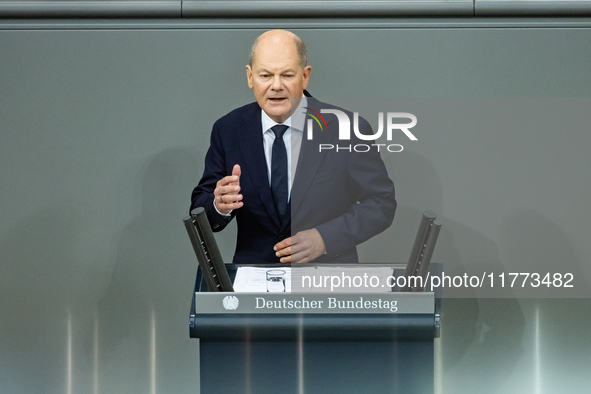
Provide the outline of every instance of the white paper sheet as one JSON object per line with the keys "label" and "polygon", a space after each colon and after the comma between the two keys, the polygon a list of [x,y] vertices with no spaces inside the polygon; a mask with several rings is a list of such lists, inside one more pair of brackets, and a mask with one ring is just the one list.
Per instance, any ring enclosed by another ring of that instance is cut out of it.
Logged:
{"label": "white paper sheet", "polygon": [[233,285],[235,292],[267,292],[267,287],[266,272],[270,270],[279,269],[285,271],[285,280],[286,292],[291,292],[291,267],[287,266],[287,267],[268,268],[258,267],[239,267]]}
{"label": "white paper sheet", "polygon": [[388,279],[393,273],[393,268],[388,265],[370,265],[361,264],[343,267],[339,266],[316,266],[256,267],[239,267],[233,284],[235,292],[267,292],[266,272],[272,269],[280,269],[285,271],[285,278],[286,292],[301,292],[320,293],[325,292],[358,293],[384,293],[392,291],[388,284]]}

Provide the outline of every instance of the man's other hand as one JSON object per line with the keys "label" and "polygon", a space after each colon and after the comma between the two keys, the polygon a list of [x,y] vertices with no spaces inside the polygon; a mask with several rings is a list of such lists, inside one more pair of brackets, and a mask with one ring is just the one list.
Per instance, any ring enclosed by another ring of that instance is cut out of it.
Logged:
{"label": "man's other hand", "polygon": [[227,214],[235,209],[242,208],[243,204],[242,200],[243,196],[239,194],[240,190],[240,182],[241,168],[237,164],[233,166],[232,175],[223,178],[217,182],[214,192],[214,203],[216,208],[220,213]]}
{"label": "man's other hand", "polygon": [[280,259],[280,263],[307,263],[312,261],[325,253],[326,249],[323,239],[319,232],[315,229],[311,229],[309,230],[302,231],[291,237],[285,239],[274,246],[277,255]]}

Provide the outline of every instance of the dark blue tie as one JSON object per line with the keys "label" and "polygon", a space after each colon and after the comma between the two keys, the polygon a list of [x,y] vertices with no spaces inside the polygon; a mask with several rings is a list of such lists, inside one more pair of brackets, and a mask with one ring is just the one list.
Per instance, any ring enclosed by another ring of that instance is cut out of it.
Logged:
{"label": "dark blue tie", "polygon": [[288,128],[288,126],[282,125],[275,125],[271,129],[275,135],[275,139],[272,148],[271,173],[271,189],[276,209],[281,218],[285,215],[288,201],[288,179],[287,172],[288,168],[286,148],[283,139],[284,134]]}

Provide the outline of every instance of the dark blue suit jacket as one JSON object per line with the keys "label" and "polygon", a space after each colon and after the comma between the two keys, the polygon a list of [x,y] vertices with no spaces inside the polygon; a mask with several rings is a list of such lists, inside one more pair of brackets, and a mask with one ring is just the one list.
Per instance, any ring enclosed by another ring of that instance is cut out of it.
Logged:
{"label": "dark blue suit jacket", "polygon": [[[319,144],[345,145],[372,142],[355,139],[353,132],[351,141],[338,141],[338,123],[335,115],[325,114],[328,130],[314,129],[312,140],[308,140],[304,131],[296,173],[293,181],[289,208],[291,213],[281,220],[275,210],[268,180],[266,161],[263,150],[263,134],[261,122],[261,110],[256,102],[234,110],[217,121],[213,127],[209,149],[206,156],[204,174],[197,187],[193,190],[191,208],[204,207],[213,230],[221,231],[231,220],[218,214],[213,205],[213,194],[217,181],[231,173],[234,165],[238,163],[241,167],[240,183],[244,206],[232,212],[232,218],[236,217],[238,229],[237,243],[233,262],[239,264],[254,264],[279,263],[272,246],[278,242],[302,230],[316,228],[323,238],[327,252],[315,262],[354,263],[358,261],[356,246],[389,227],[393,219],[396,206],[393,184],[379,155],[375,149],[365,152],[332,149],[319,151]],[[317,101],[309,96],[307,106],[317,110],[337,107]],[[361,129],[370,130],[367,123],[361,119]]]}

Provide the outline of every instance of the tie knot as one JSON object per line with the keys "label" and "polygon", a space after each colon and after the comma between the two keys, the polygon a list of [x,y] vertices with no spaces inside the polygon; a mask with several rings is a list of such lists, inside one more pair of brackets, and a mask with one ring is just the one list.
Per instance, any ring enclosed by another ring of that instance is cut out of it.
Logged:
{"label": "tie knot", "polygon": [[288,126],[279,124],[274,126],[271,129],[277,138],[282,139],[284,134],[288,128]]}

